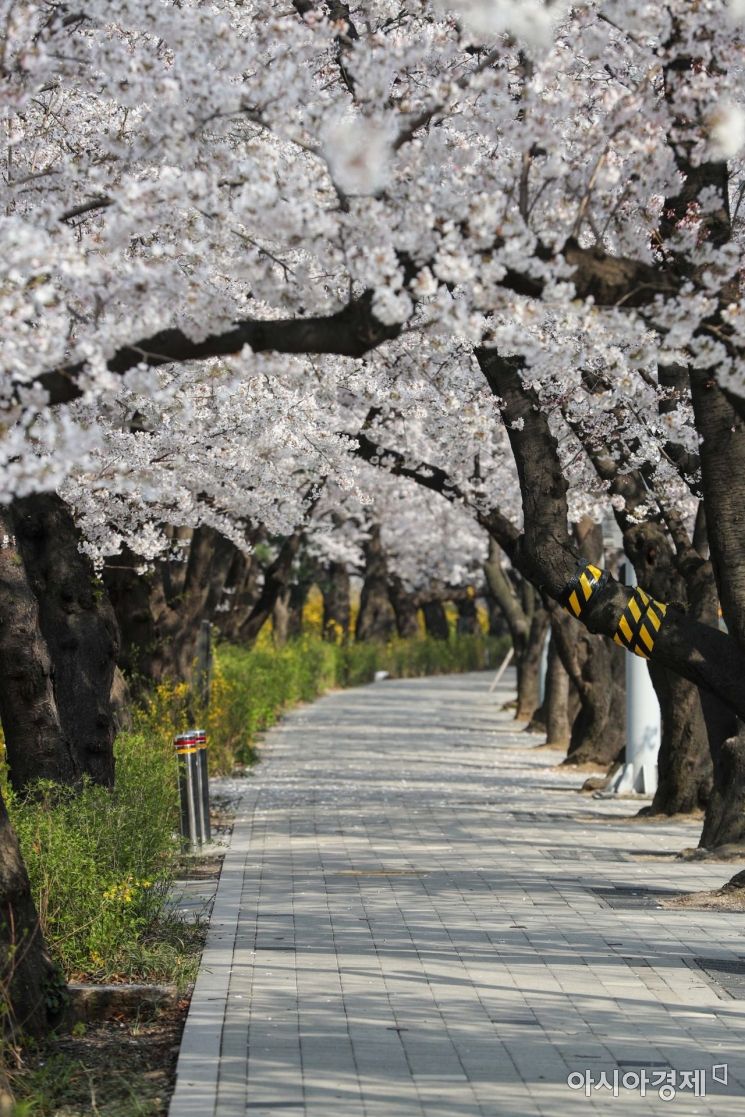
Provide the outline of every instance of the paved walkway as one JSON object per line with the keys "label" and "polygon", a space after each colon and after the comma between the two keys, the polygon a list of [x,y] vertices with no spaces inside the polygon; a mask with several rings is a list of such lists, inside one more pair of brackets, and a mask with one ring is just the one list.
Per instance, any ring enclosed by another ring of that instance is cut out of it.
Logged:
{"label": "paved walkway", "polygon": [[[692,961],[696,956],[720,959],[727,981],[736,983],[745,957],[745,915],[655,908],[647,897],[609,890],[613,885],[693,890],[721,885],[739,866],[674,863],[671,853],[697,841],[697,824],[631,824],[624,820],[636,805],[579,796],[577,773],[553,770],[558,754],[533,748],[540,739],[523,734],[500,708],[511,685],[490,696],[485,673],[425,680],[388,682],[332,695],[294,713],[268,735],[263,759],[248,784],[221,877],[206,949],[183,1040],[170,1117],[528,1117],[600,1112],[735,1115],[745,1110],[745,1000],[733,999]],[[671,1068],[678,1073],[704,1068],[706,1096],[693,1096],[698,1079],[689,1076],[670,1102],[657,1097]],[[727,1064],[728,1085],[712,1081],[712,1066]],[[609,1086],[596,1089],[602,1071]]]}

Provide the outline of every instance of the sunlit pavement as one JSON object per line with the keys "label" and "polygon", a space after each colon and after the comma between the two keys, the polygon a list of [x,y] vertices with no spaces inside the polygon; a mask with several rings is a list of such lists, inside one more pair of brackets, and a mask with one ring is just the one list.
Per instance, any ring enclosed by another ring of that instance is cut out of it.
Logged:
{"label": "sunlit pavement", "polygon": [[[675,862],[671,854],[697,842],[700,823],[629,824],[639,803],[593,799],[576,792],[585,774],[553,768],[561,755],[544,750],[501,709],[515,683],[509,672],[497,693],[489,694],[489,673],[409,681],[390,681],[330,695],[293,713],[270,733],[245,793],[219,884],[205,953],[182,1044],[171,1117],[379,1117],[492,1117],[594,1113],[742,1114],[745,1101],[745,1000],[733,999],[723,986],[745,998],[745,915],[655,908],[653,896],[613,889],[614,885],[689,891],[720,886],[741,865]],[[697,965],[695,958],[718,959],[721,984]]]}

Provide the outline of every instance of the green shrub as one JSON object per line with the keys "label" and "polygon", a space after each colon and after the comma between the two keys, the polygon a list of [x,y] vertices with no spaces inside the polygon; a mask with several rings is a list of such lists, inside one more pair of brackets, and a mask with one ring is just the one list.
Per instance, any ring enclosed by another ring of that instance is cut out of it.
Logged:
{"label": "green shrub", "polygon": [[112,791],[87,782],[79,793],[42,780],[22,798],[7,790],[9,812],[20,841],[45,937],[68,977],[91,976],[103,979],[188,980],[193,964],[180,947],[190,932],[176,926],[166,927],[165,901],[179,853],[179,845],[173,836],[178,827],[177,783],[174,754],[157,741],[132,733],[119,735],[116,744],[116,786]]}
{"label": "green shrub", "polygon": [[[385,644],[365,643],[333,644],[313,635],[299,637],[276,649],[264,643],[247,649],[220,643],[216,649],[210,708],[195,715],[208,729],[211,773],[229,772],[237,764],[250,764],[254,758],[254,744],[258,735],[275,723],[282,712],[300,701],[311,701],[330,688],[356,686],[371,682],[377,671],[387,671],[392,677],[405,678],[441,673],[475,670],[497,663],[509,644],[479,634],[442,641],[428,637],[392,640]],[[173,734],[187,726],[188,692],[184,686],[159,686],[150,701],[136,716],[140,732],[170,742]]]}

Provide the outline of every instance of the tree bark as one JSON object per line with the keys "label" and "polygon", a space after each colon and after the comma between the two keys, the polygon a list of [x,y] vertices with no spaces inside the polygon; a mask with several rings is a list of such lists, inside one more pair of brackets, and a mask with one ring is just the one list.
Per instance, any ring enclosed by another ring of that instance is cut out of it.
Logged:
{"label": "tree bark", "polygon": [[328,567],[321,581],[321,590],[323,597],[323,638],[336,643],[346,643],[349,637],[350,625],[350,576],[345,563],[331,562]]}
{"label": "tree bark", "polygon": [[456,631],[458,635],[476,635],[479,631],[479,627],[476,600],[475,596],[466,596],[457,598],[456,605],[458,615],[456,627]]}
{"label": "tree bark", "polygon": [[[691,370],[691,393],[697,428],[701,436],[700,457],[708,539],[719,598],[729,634],[741,651],[745,646],[745,542],[743,538],[743,502],[745,498],[745,423],[706,370]],[[702,695],[713,767],[713,788],[708,805],[700,844],[707,849],[730,843],[745,844],[745,719],[732,718],[715,698]]]}
{"label": "tree bark", "polygon": [[416,638],[419,634],[418,611],[418,604],[414,594],[406,590],[401,579],[398,575],[390,573],[388,589],[390,601],[394,611],[398,636],[402,638]]}
{"label": "tree bark", "polygon": [[643,813],[652,815],[686,813],[701,809],[709,800],[712,784],[712,763],[699,691],[691,683],[650,662],[649,673],[660,704],[662,729],[658,761],[658,784],[651,806]]}
{"label": "tree bark", "polygon": [[4,802],[0,795],[0,989],[9,1015],[2,1023],[14,1039],[23,1034],[41,1038],[55,1022],[61,1008],[62,979],[48,952],[39,924],[28,877]]}
{"label": "tree bark", "polygon": [[567,749],[570,742],[569,697],[569,676],[561,660],[553,632],[549,647],[547,678],[546,725],[546,744],[558,748]]}
{"label": "tree bark", "polygon": [[440,640],[448,640],[450,633],[448,619],[442,601],[438,599],[422,602],[422,610],[426,632],[429,637]]}
{"label": "tree bark", "polygon": [[272,611],[272,635],[275,646],[282,647],[287,643],[289,631],[289,617],[290,587],[284,587],[278,592]]}
{"label": "tree bark", "polygon": [[699,847],[706,849],[715,849],[720,846],[732,844],[745,845],[745,728],[739,719],[712,695],[701,694],[713,765],[713,785],[707,806]]}
{"label": "tree bark", "polygon": [[[236,550],[226,580],[224,591],[224,599],[220,604],[220,609],[215,611],[212,620],[225,640],[238,643],[241,628],[248,618],[258,599],[260,592],[261,565],[255,553],[248,554]],[[246,544],[254,546],[263,541],[263,530],[259,529],[251,534]]]}
{"label": "tree bark", "polygon": [[264,582],[260,593],[249,615],[240,627],[239,636],[241,642],[252,643],[256,638],[270,616],[281,593],[288,588],[293,564],[301,545],[303,536],[301,531],[296,531],[284,540],[275,559],[264,572]]}
{"label": "tree bark", "polygon": [[[712,783],[712,761],[699,690],[693,683],[651,660],[648,666],[651,681],[660,704],[661,736],[658,758],[658,785],[651,806],[642,812],[649,815],[686,813],[700,809],[708,801]],[[634,565],[637,581],[658,600],[669,601],[685,599],[689,614],[708,623],[716,621],[716,601],[710,565],[690,550],[681,561],[673,552],[666,534],[658,523],[648,522],[624,529],[624,546]]]}
{"label": "tree bark", "polygon": [[490,591],[485,594],[485,599],[488,611],[488,635],[494,637],[501,638],[509,635],[509,629],[503,612],[499,603]]}
{"label": "tree bark", "polygon": [[29,585],[22,559],[15,545],[9,518],[0,516],[0,719],[4,733],[10,781],[16,791],[23,791],[28,784],[37,779],[46,779],[73,785],[79,781],[82,771],[75,751],[61,724],[52,679],[53,667],[46,643],[40,629],[38,602]]}
{"label": "tree bark", "polygon": [[625,746],[625,703],[623,650],[613,645],[593,639],[574,619],[557,611],[554,616],[554,631],[558,653],[579,697],[580,707],[572,725],[568,752],[564,763],[575,765],[590,763],[607,768],[619,758]]}
{"label": "tree bark", "polygon": [[29,584],[39,604],[39,625],[52,662],[54,691],[61,727],[75,754],[79,770],[98,784],[112,787],[114,780],[113,744],[116,731],[111,696],[119,644],[119,635],[114,613],[103,585],[96,579],[92,563],[79,549],[80,537],[71,515],[63,501],[54,494],[37,494],[13,502],[11,517]]}
{"label": "tree bark", "polygon": [[517,688],[517,699],[516,720],[531,721],[539,705],[540,679],[540,670],[546,633],[548,626],[548,614],[542,607],[536,606],[531,618],[526,640],[522,646],[518,656],[516,652]]}
{"label": "tree bark", "polygon": [[312,582],[307,579],[291,584],[288,601],[288,638],[297,638],[303,633],[303,612],[305,604]]}
{"label": "tree bark", "polygon": [[499,604],[508,627],[513,646],[517,680],[517,696],[516,719],[531,723],[539,704],[539,668],[548,619],[548,615],[538,600],[532,586],[521,579],[519,596],[501,564],[499,547],[494,537],[489,538],[489,556],[484,566],[485,575],[491,594]]}
{"label": "tree bark", "polygon": [[389,579],[385,557],[382,547],[380,525],[374,523],[370,530],[370,534],[364,545],[365,571],[355,635],[358,641],[372,640],[377,641],[386,641],[394,634],[396,622],[394,612],[389,598],[388,589]]}

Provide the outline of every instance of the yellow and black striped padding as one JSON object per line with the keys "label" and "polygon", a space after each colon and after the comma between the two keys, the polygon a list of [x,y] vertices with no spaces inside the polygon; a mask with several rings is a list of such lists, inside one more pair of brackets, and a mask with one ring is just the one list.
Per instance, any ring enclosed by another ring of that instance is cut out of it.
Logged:
{"label": "yellow and black striped padding", "polygon": [[565,609],[577,618],[581,617],[595,592],[604,586],[608,579],[608,575],[595,565],[586,563],[581,566],[575,575],[565,588],[562,597],[562,603]]}
{"label": "yellow and black striped padding", "polygon": [[636,587],[620,619],[616,633],[613,638],[616,643],[637,655],[649,660],[656,638],[665,616],[667,606],[653,599],[640,587]]}

